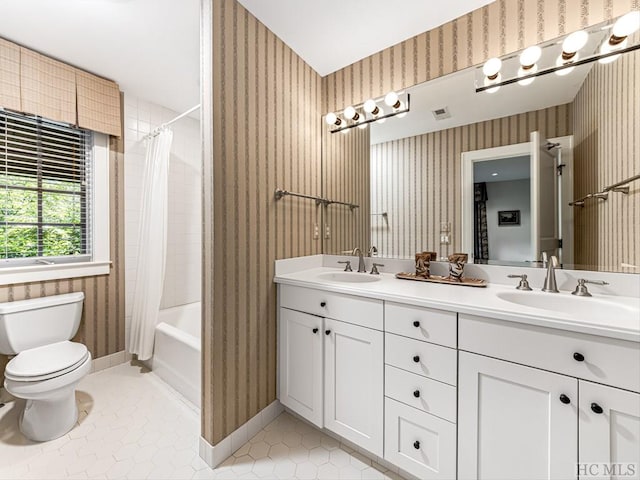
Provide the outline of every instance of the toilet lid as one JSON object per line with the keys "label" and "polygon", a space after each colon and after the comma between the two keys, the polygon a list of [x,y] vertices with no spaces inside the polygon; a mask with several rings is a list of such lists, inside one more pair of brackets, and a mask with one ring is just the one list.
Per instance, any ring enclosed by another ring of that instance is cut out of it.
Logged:
{"label": "toilet lid", "polygon": [[25,381],[30,381],[42,380],[63,374],[74,369],[80,364],[85,361],[89,354],[86,346],[80,343],[68,341],[60,342],[27,350],[21,352],[8,363],[5,370],[5,377],[11,379],[19,379]]}

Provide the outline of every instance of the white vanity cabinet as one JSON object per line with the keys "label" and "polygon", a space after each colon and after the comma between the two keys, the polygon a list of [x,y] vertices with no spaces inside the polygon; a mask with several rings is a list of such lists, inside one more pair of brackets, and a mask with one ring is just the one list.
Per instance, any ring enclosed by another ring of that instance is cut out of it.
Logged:
{"label": "white vanity cabinet", "polygon": [[383,301],[363,298],[282,284],[280,288],[279,329],[279,397],[281,403],[317,426],[326,428],[379,456],[383,457],[384,381]]}
{"label": "white vanity cabinet", "polygon": [[640,396],[638,392],[640,361],[640,345],[632,342],[466,315],[459,315],[458,451],[458,479],[473,480],[483,478],[508,479],[577,479],[580,464],[592,465],[601,475],[606,467],[603,463],[640,464]]}
{"label": "white vanity cabinet", "polygon": [[420,479],[430,479],[451,480],[456,478],[456,435],[457,397],[456,393],[457,375],[457,313],[385,302],[385,459]]}
{"label": "white vanity cabinet", "polygon": [[470,353],[460,352],[459,402],[458,471],[460,480],[490,479],[501,480],[553,480],[576,479],[575,470],[577,459],[578,381],[573,378]]}
{"label": "white vanity cabinet", "polygon": [[281,403],[319,427],[323,427],[323,335],[323,318],[307,314],[281,307],[280,311],[279,346],[279,363],[280,367],[279,388],[279,396]]}

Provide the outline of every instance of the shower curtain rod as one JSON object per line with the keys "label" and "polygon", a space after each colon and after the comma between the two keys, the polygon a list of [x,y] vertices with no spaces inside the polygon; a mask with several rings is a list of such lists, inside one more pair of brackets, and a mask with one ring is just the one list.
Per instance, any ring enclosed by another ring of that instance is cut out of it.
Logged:
{"label": "shower curtain rod", "polygon": [[201,105],[199,104],[186,111],[158,127],[144,137],[145,139],[153,137],[158,135],[162,129],[172,124],[190,114],[199,109]]}

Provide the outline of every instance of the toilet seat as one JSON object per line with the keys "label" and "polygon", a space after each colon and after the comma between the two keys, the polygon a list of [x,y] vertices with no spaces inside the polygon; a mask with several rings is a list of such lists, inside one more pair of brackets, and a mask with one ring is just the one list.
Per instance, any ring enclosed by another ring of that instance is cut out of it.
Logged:
{"label": "toilet seat", "polygon": [[34,382],[47,380],[64,375],[76,369],[84,363],[90,355],[85,345],[69,341],[64,341],[27,350],[21,352],[8,363],[5,370],[5,379],[17,382]]}

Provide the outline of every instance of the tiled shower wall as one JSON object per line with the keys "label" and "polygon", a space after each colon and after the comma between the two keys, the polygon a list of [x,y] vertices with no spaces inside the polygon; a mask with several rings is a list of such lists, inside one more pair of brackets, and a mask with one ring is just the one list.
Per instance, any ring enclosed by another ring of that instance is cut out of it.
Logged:
{"label": "tiled shower wall", "polygon": [[[201,281],[201,152],[199,121],[187,116],[173,124],[173,141],[170,160],[169,181],[168,243],[164,287],[161,309],[200,301]],[[127,329],[132,311],[133,297],[135,290],[136,260],[141,248],[138,242],[142,188],[142,178],[144,170],[145,152],[144,136],[159,125],[175,117],[180,113],[125,94],[124,122],[125,148],[125,181],[126,307]]]}

